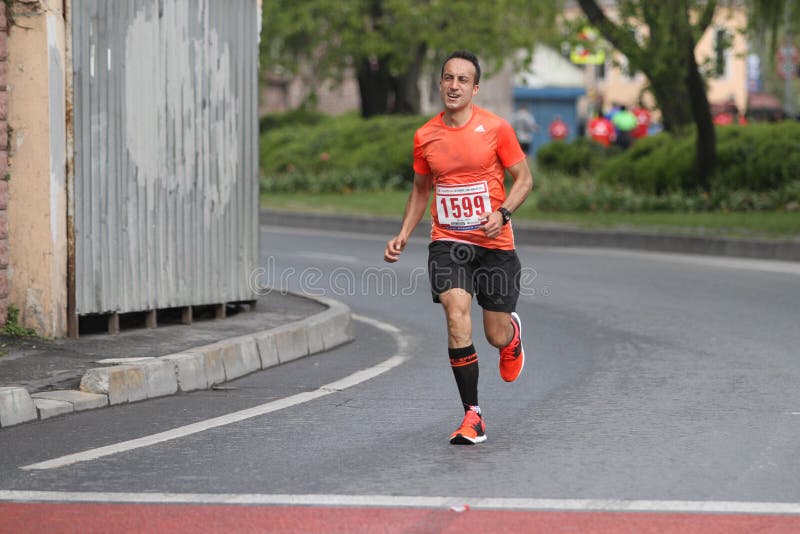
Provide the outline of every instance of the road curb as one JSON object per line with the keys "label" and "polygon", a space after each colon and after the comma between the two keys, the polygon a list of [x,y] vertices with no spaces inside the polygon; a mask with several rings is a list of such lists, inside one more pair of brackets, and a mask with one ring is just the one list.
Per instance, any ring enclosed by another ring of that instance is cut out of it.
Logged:
{"label": "road curb", "polygon": [[348,306],[333,299],[303,296],[327,306],[326,310],[301,320],[272,329],[219,341],[174,354],[150,358],[139,358],[134,362],[89,369],[84,373],[79,390],[63,390],[31,394],[23,387],[0,387],[0,427],[4,428],[31,421],[40,420],[84,410],[134,402],[212,387],[219,384],[305,356],[329,350],[354,339],[351,311]]}
{"label": "road curb", "polygon": [[[789,261],[800,262],[800,239],[774,239],[734,238],[623,229],[585,229],[550,223],[545,224],[516,221],[514,227],[515,240],[518,245],[578,247],[617,248],[650,251]],[[260,210],[260,221],[262,225],[328,230],[366,234],[383,234],[387,239],[398,232],[401,219],[369,216],[314,213],[301,213],[278,210]],[[429,238],[429,225],[422,223],[415,229],[414,237]]]}

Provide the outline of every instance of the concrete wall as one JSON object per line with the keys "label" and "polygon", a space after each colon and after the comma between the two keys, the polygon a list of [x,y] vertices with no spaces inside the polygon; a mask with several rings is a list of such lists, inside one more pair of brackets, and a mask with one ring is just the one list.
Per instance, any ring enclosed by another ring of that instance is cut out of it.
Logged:
{"label": "concrete wall", "polygon": [[3,1],[0,5],[0,324],[5,323],[7,317],[9,288],[8,283],[8,266],[9,258],[8,235],[8,219],[7,214],[9,191],[7,178],[9,169],[8,154],[8,95],[7,88],[8,66],[8,20],[6,10],[6,5]]}
{"label": "concrete wall", "polygon": [[63,336],[66,332],[67,285],[66,280],[67,257],[65,161],[66,154],[65,95],[65,27],[62,0],[15,0],[11,6],[8,45],[7,91],[8,97],[8,126],[12,132],[9,142],[9,171],[7,216],[8,226],[8,301],[20,309],[20,323],[45,336]]}

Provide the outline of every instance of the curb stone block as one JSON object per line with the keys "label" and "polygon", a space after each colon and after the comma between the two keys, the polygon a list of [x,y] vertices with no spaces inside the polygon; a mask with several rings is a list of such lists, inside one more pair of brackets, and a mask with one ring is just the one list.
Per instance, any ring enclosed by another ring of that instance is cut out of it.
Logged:
{"label": "curb stone block", "polygon": [[278,365],[279,363],[277,348],[275,341],[274,332],[268,331],[261,334],[258,334],[254,336],[257,346],[261,362],[261,368],[264,369]]}
{"label": "curb stone block", "polygon": [[141,363],[140,365],[143,369],[145,374],[145,382],[147,398],[151,398],[175,394],[178,389],[178,385],[174,365],[170,362],[157,359],[156,360]]}
{"label": "curb stone block", "polygon": [[205,356],[201,353],[189,352],[169,355],[161,357],[162,360],[170,362],[174,367],[174,371],[180,390],[185,392],[189,391],[207,389],[210,384],[206,373],[205,360]]}
{"label": "curb stone block", "polygon": [[318,297],[316,300],[329,307],[327,310],[314,316],[310,319],[309,336],[309,344],[311,347],[311,332],[317,330],[322,338],[323,350],[328,350],[347,342],[351,341],[355,338],[351,312],[350,308],[346,305],[338,301],[322,297]]}
{"label": "curb stone block", "polygon": [[39,419],[44,420],[53,417],[74,412],[74,406],[68,402],[43,398],[35,398],[34,403],[39,415]]}
{"label": "curb stone block", "polygon": [[307,320],[307,334],[308,355],[315,354],[325,351],[325,345],[323,329],[327,322],[327,321],[323,316],[329,315],[330,310],[329,310]]}
{"label": "curb stone block", "polygon": [[97,394],[84,392],[73,390],[54,390],[56,391],[42,392],[30,395],[35,401],[39,399],[45,399],[71,403],[75,412],[104,407],[108,405],[108,397],[103,394]]}
{"label": "curb stone block", "polygon": [[279,362],[284,363],[308,355],[307,325],[290,324],[277,328],[273,331]]}
{"label": "curb stone block", "polygon": [[30,395],[24,387],[13,386],[11,387],[0,387],[0,427],[6,427],[29,421],[36,420],[38,417],[37,409]]}
{"label": "curb stone block", "polygon": [[310,353],[320,352],[328,350],[350,341],[354,340],[354,332],[350,313],[342,310],[329,310],[311,319],[309,323],[308,340]]}
{"label": "curb stone block", "polygon": [[146,378],[144,368],[140,366],[119,365],[114,367],[94,368],[87,370],[81,381],[80,390],[85,392],[99,394],[106,394],[110,405],[139,401],[147,398]]}
{"label": "curb stone block", "polygon": [[261,363],[256,343],[253,337],[249,336],[237,338],[228,341],[222,353],[225,370],[226,382],[235,379],[261,369]]}
{"label": "curb stone block", "polygon": [[225,372],[224,361],[222,352],[224,348],[219,344],[211,344],[195,349],[195,351],[202,354],[204,359],[204,366],[206,374],[208,387],[225,382]]}

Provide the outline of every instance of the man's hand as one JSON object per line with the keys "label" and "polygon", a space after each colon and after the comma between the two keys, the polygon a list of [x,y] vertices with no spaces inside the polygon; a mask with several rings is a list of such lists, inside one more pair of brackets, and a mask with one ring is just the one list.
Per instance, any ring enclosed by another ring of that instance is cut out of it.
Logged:
{"label": "man's hand", "polygon": [[499,236],[502,230],[503,223],[503,218],[501,213],[497,211],[493,211],[481,219],[482,228],[487,237],[491,238],[495,238]]}
{"label": "man's hand", "polygon": [[384,262],[391,263],[397,262],[408,241],[399,235],[388,241],[384,254]]}

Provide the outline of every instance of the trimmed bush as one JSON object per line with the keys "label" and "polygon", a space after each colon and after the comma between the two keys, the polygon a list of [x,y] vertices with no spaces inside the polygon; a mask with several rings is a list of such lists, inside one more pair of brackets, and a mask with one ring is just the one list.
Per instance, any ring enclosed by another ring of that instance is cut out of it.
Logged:
{"label": "trimmed bush", "polygon": [[259,122],[259,130],[261,133],[275,129],[300,125],[316,125],[328,119],[328,116],[320,112],[302,108],[282,113],[270,114],[261,118]]}
{"label": "trimmed bush", "polygon": [[553,142],[543,145],[537,152],[536,158],[539,168],[549,171],[558,172],[576,175],[586,172],[595,172],[607,158],[619,153],[620,149],[614,146],[606,148],[587,138],[578,138],[571,142]]}
{"label": "trimmed bush", "polygon": [[[709,192],[699,192],[694,175],[695,135],[677,137],[664,133],[638,140],[625,153],[616,147],[606,149],[584,137],[571,143],[558,142],[542,146],[537,156],[538,168],[534,177],[538,208],[545,211],[641,211],[772,210],[798,211],[800,205],[800,123],[788,121],[782,123],[717,127],[718,164]],[[412,164],[413,134],[428,118],[420,116],[383,116],[364,120],[356,114],[333,117],[306,111],[297,111],[265,118],[262,123],[266,129],[261,135],[261,189],[266,192],[321,192],[377,191],[408,188],[413,175]]]}
{"label": "trimmed bush", "polygon": [[[324,191],[379,189],[390,187],[402,187],[404,182],[410,183],[413,176],[413,137],[415,130],[428,119],[418,116],[383,116],[366,119],[354,114],[328,117],[315,124],[289,124],[264,132],[260,139],[262,184],[268,184],[267,190],[278,187],[282,190],[291,190],[291,182],[297,183],[295,190],[304,190],[309,185]],[[341,182],[339,188],[334,187],[337,182]]]}
{"label": "trimmed bush", "polygon": [[300,171],[262,176],[260,182],[262,192],[287,193],[302,191],[312,193],[344,193],[356,191],[378,191],[402,189],[408,183],[403,177],[398,175],[386,177],[370,169],[357,167],[349,171],[333,170],[312,173]]}
{"label": "trimmed bush", "polygon": [[701,192],[673,192],[658,194],[640,192],[624,185],[607,183],[588,176],[577,178],[560,173],[539,172],[535,177],[534,199],[538,210],[553,212],[664,212],[743,211],[800,211],[800,179],[792,181],[778,188],[763,192],[743,190],[717,190],[709,194]]}
{"label": "trimmed bush", "polygon": [[[742,190],[764,192],[784,187],[797,177],[800,166],[800,122],[786,121],[778,124],[766,123],[717,127],[717,167],[710,183],[712,191],[733,191]],[[652,194],[663,194],[681,191],[692,192],[698,190],[694,170],[695,145],[696,139],[694,134],[677,138],[665,133],[636,141],[631,149],[619,156],[606,162],[598,172],[597,177],[603,183],[625,185],[637,192]]]}
{"label": "trimmed bush", "polygon": [[597,178],[601,183],[629,186],[635,192],[660,195],[693,189],[694,147],[694,138],[676,138],[667,133],[661,133],[637,140],[629,150],[609,161],[598,171]]}
{"label": "trimmed bush", "polygon": [[785,121],[781,123],[766,123],[718,128],[718,169],[712,181],[712,189],[723,189],[727,190],[744,189],[755,191],[766,191],[780,187],[797,178],[800,174],[800,123],[792,121]]}

